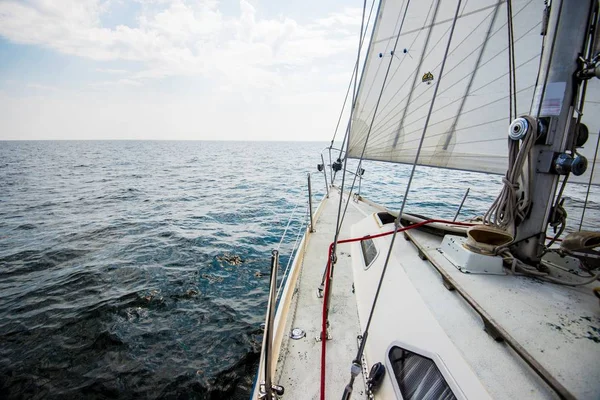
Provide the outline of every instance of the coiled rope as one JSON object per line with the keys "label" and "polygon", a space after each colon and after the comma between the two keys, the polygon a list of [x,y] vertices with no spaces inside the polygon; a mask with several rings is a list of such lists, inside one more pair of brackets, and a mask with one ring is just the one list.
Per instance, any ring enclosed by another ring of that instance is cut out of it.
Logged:
{"label": "coiled rope", "polygon": [[537,122],[535,118],[529,116],[521,117],[527,120],[529,128],[524,139],[521,144],[518,140],[509,139],[509,146],[508,169],[506,175],[502,179],[503,187],[499,195],[484,215],[483,220],[486,225],[490,225],[509,231],[514,235],[516,230],[515,227],[519,222],[525,218],[531,205],[531,195],[530,191],[532,187],[531,183],[532,173],[531,169],[524,175],[524,167],[526,162],[530,161],[529,155],[537,137]]}

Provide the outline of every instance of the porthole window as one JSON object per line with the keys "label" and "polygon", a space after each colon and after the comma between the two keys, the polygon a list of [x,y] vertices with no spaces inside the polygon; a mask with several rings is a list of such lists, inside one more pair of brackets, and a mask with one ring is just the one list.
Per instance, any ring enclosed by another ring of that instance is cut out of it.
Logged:
{"label": "porthole window", "polygon": [[372,239],[361,240],[361,245],[363,257],[365,265],[365,269],[368,269],[376,257],[378,253],[377,249]]}
{"label": "porthole window", "polygon": [[389,361],[392,367],[396,383],[401,395],[404,400],[435,400],[439,399],[450,400],[455,400],[456,398],[445,379],[433,360],[413,352],[409,351],[398,346],[391,346],[389,353]]}

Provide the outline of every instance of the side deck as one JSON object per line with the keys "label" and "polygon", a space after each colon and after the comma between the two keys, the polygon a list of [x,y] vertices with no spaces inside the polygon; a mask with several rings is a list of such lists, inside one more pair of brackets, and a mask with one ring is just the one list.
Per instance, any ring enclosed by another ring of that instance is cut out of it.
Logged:
{"label": "side deck", "polygon": [[[315,220],[315,232],[310,234],[300,269],[290,305],[275,375],[277,383],[285,388],[285,399],[320,399],[321,345],[320,338],[323,301],[316,295],[328,260],[328,248],[334,237],[340,193],[334,188],[330,192],[330,197],[323,200]],[[331,340],[327,343],[326,398],[340,398],[350,377],[350,367],[358,349],[357,336],[361,334],[358,319],[356,300],[353,293],[353,278],[350,248],[341,246],[338,252],[338,260],[335,266],[335,281],[331,295],[331,306],[329,315]],[[365,217],[366,213],[350,200],[340,237],[350,237],[350,227]],[[358,377],[354,383],[353,399],[365,399],[365,389],[362,377]],[[300,328],[306,332],[306,337],[298,340],[290,339],[289,334],[293,328]],[[348,197],[344,197],[344,207]]]}

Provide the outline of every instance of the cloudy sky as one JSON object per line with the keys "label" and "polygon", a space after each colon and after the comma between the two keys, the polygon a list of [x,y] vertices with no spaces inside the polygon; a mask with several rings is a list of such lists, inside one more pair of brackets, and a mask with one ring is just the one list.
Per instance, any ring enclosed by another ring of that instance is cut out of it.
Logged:
{"label": "cloudy sky", "polygon": [[220,1],[146,0],[0,0],[0,139],[115,139],[330,140],[334,129],[354,62],[362,9],[361,0],[226,0]]}

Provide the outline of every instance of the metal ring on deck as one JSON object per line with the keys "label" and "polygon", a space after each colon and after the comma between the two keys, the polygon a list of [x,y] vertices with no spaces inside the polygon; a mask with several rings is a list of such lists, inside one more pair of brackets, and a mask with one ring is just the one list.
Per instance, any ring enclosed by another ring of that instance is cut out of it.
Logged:
{"label": "metal ring on deck", "polygon": [[303,330],[299,328],[293,328],[290,334],[290,338],[296,340],[298,340],[305,337],[306,336],[306,332]]}

